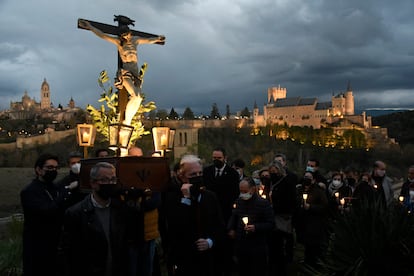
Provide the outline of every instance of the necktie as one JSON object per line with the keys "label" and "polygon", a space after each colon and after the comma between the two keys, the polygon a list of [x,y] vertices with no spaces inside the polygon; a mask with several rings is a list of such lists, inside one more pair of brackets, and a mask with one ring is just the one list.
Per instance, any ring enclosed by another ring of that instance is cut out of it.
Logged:
{"label": "necktie", "polygon": [[218,169],[216,169],[216,175],[215,176],[216,178],[220,176],[220,170]]}

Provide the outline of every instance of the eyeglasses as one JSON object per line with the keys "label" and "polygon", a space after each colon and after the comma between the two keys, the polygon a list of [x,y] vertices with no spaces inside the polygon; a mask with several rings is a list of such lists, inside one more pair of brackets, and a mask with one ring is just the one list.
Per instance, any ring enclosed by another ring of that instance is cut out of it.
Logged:
{"label": "eyeglasses", "polygon": [[44,165],[43,170],[51,171],[55,170],[59,170],[60,167],[58,166],[48,165],[50,166],[45,166]]}
{"label": "eyeglasses", "polygon": [[101,182],[103,184],[117,184],[117,178],[115,177],[113,178],[104,178],[94,179],[98,182]]}

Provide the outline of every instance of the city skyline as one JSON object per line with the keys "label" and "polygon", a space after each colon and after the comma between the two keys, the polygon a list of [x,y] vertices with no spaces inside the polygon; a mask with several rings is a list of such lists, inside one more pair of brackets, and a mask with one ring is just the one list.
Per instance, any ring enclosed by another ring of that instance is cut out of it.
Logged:
{"label": "city skyline", "polygon": [[85,31],[77,28],[77,18],[83,18],[114,25],[113,15],[123,14],[135,20],[133,29],[166,36],[166,45],[143,45],[138,48],[140,65],[144,62],[148,62],[148,69],[144,79],[143,89],[147,101],[155,101],[159,109],[169,110],[173,108],[180,114],[188,106],[196,113],[208,113],[213,103],[217,103],[220,112],[224,114],[227,103],[232,112],[252,107],[255,101],[261,108],[267,99],[267,88],[280,85],[287,88],[289,96],[316,97],[322,101],[329,101],[330,96],[344,91],[349,80],[354,92],[356,109],[391,108],[410,109],[414,107],[414,100],[411,95],[414,91],[414,54],[413,49],[414,19],[411,15],[414,5],[410,0],[391,3],[384,1],[346,1],[342,2],[277,1],[190,1],[125,1],[121,2],[104,1],[98,5],[78,1],[13,1],[5,0],[0,5],[0,27],[3,37],[0,47],[0,109],[8,109],[11,101],[20,101],[24,91],[39,101],[41,83],[45,77],[50,84],[52,104],[65,106],[72,96],[79,107],[85,108],[88,103],[98,107],[100,91],[97,81],[100,71],[107,70],[110,77],[114,79],[117,65],[116,48]]}

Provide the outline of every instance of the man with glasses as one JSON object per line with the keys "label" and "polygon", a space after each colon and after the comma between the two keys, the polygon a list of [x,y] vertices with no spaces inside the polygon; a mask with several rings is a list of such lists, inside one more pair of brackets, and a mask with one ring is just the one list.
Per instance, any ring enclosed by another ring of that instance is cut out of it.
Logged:
{"label": "man with glasses", "polygon": [[53,181],[56,179],[59,161],[57,156],[50,154],[45,154],[40,156],[36,161],[34,167],[36,178],[22,190],[20,194],[24,217],[23,240],[23,271],[24,275],[57,275],[57,250],[63,222],[64,212],[64,204],[69,196],[69,189],[59,190]]}
{"label": "man with glasses", "polygon": [[112,164],[105,162],[99,162],[91,168],[90,175],[90,185],[92,189],[91,194],[87,196],[80,202],[70,208],[66,211],[64,228],[65,232],[65,250],[67,251],[69,270],[69,275],[127,275],[127,218],[126,206],[119,201],[117,197],[118,189],[115,168]]}

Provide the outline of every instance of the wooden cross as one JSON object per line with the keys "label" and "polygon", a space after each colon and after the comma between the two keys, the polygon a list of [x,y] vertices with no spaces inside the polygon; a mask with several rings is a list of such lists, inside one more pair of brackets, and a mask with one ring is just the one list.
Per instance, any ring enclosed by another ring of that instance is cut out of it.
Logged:
{"label": "wooden cross", "polygon": [[[121,15],[114,15],[114,21],[118,22],[118,26],[115,26],[103,23],[87,20],[92,26],[98,29],[104,33],[114,35],[120,36],[120,30],[127,28],[131,32],[133,36],[139,36],[145,38],[155,38],[159,37],[158,35],[129,29],[128,25],[134,25],[135,21],[125,16]],[[124,87],[118,91],[118,111],[120,114],[120,123],[125,119],[125,114],[126,106],[128,102],[128,93]],[[123,69],[123,65],[119,52],[118,53],[118,70]],[[79,20],[86,20],[84,19],[78,19],[78,28],[89,30],[84,28],[79,24]],[[163,41],[154,43],[157,44],[163,45],[166,43]]]}

